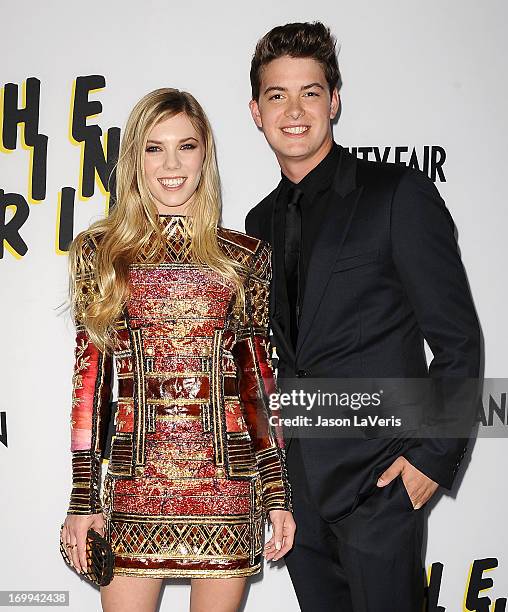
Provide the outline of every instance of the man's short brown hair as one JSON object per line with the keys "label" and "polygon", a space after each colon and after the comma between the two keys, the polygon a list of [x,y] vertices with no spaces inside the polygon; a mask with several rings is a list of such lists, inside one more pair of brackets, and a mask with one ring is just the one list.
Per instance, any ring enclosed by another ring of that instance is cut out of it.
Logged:
{"label": "man's short brown hair", "polygon": [[329,28],[317,20],[317,22],[291,23],[273,28],[258,41],[251,63],[250,77],[252,90],[252,100],[259,100],[262,68],[272,61],[284,56],[299,58],[313,58],[321,64],[331,93],[335,87],[340,88],[340,73],[335,49],[336,41]]}

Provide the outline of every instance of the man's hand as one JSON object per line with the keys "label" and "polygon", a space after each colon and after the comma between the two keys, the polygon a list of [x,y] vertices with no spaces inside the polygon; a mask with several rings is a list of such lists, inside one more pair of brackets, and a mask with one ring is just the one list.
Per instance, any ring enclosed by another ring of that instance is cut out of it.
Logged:
{"label": "man's hand", "polygon": [[383,474],[378,479],[377,486],[382,487],[387,485],[393,480],[400,475],[415,510],[421,508],[433,495],[440,485],[428,477],[415,467],[403,456],[399,456]]}

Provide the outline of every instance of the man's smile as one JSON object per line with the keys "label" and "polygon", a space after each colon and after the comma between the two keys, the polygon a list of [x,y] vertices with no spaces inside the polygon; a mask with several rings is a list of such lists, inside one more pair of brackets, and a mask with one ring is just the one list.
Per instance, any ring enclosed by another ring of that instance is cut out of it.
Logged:
{"label": "man's smile", "polygon": [[306,133],[310,128],[310,126],[306,125],[298,125],[296,126],[290,126],[282,127],[281,130],[286,134],[292,136],[300,136]]}

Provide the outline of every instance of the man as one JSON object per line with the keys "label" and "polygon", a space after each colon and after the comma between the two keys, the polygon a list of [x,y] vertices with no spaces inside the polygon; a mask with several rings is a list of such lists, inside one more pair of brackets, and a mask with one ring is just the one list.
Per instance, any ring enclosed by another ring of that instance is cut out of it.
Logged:
{"label": "man", "polygon": [[[273,250],[271,324],[277,349],[279,379],[300,378],[446,379],[478,377],[480,358],[480,330],[454,235],[453,220],[433,183],[423,173],[399,165],[359,160],[333,141],[331,122],[339,111],[339,75],[334,38],[322,23],[293,23],[274,28],[258,42],[251,66],[252,99],[249,105],[255,124],[262,130],[279,163],[282,176],[279,186],[247,214],[245,232],[270,242]],[[303,612],[421,612],[424,595],[424,571],[422,563],[423,507],[440,486],[450,489],[465,449],[465,439],[411,436],[409,430],[393,438],[374,432],[362,438],[292,437],[287,442],[287,465],[293,492],[294,516],[297,526],[294,548],[284,557]],[[435,355],[427,367],[424,349],[424,337]],[[409,406],[399,406],[402,417]],[[278,554],[267,549],[267,559]]]}

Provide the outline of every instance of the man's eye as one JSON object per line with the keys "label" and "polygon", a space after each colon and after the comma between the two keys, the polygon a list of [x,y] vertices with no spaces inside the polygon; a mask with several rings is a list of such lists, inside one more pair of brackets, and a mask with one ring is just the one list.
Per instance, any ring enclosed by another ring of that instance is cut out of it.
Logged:
{"label": "man's eye", "polygon": [[275,94],[271,96],[270,96],[269,100],[276,99],[281,99],[282,95],[283,94]]}
{"label": "man's eye", "polygon": [[303,95],[314,96],[319,97],[319,94],[317,92],[309,91],[310,92],[305,92],[305,94]]}

